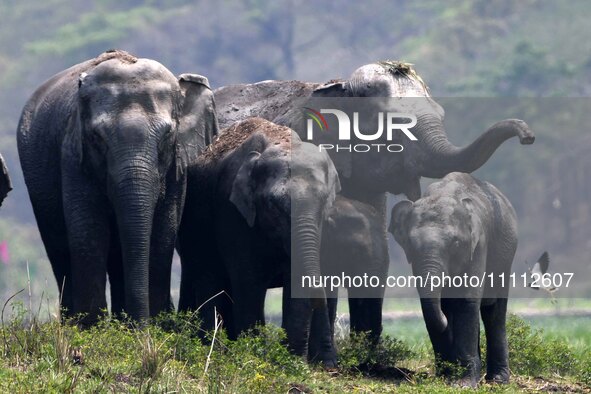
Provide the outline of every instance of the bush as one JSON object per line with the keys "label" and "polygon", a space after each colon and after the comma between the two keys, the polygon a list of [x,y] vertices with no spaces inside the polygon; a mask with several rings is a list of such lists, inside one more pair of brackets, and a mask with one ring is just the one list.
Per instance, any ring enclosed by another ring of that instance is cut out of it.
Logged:
{"label": "bush", "polygon": [[366,333],[351,333],[351,335],[337,341],[337,347],[339,350],[339,364],[344,370],[358,369],[361,365],[365,371],[367,369],[371,370],[375,366],[387,366],[392,367],[404,360],[408,359],[413,356],[413,353],[407,345],[400,341],[387,335],[383,335],[378,343],[375,345]]}
{"label": "bush", "polygon": [[523,319],[515,315],[510,315],[507,321],[507,336],[509,347],[510,368],[514,374],[519,374],[533,376],[543,376],[555,374],[563,376],[569,374],[575,373],[578,367],[575,355],[570,345],[564,339],[548,338],[543,335],[543,331],[534,329]]}

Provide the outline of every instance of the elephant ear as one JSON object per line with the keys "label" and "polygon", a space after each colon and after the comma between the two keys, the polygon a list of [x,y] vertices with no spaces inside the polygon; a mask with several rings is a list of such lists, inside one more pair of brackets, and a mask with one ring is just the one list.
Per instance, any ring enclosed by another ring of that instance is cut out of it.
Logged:
{"label": "elephant ear", "polygon": [[481,223],[477,214],[475,213],[475,209],[473,200],[469,198],[463,198],[461,201],[464,206],[468,211],[470,215],[470,230],[471,234],[470,261],[472,261],[477,247],[480,240],[480,235],[482,232],[482,228]]}
{"label": "elephant ear", "polygon": [[255,192],[252,180],[252,173],[257,163],[260,156],[260,152],[251,151],[248,156],[239,169],[233,182],[229,200],[238,210],[245,219],[249,227],[253,227],[256,216],[256,210],[254,194]]}
{"label": "elephant ear", "polygon": [[347,81],[331,81],[331,82],[321,85],[313,90],[312,97],[348,97]]}
{"label": "elephant ear", "polygon": [[195,74],[182,74],[178,77],[181,93],[179,115],[179,121],[177,141],[177,176],[182,173],[187,166],[195,161],[200,153],[202,153],[218,134],[219,130],[215,109],[215,105],[214,96],[206,77]]}
{"label": "elephant ear", "polygon": [[[398,203],[392,208],[390,222],[388,230],[394,237],[401,247],[406,251],[408,243],[408,230],[407,228],[409,215],[414,206],[414,202],[407,200],[403,200]],[[410,260],[407,257],[407,259],[410,264]]]}
{"label": "elephant ear", "polygon": [[11,181],[5,161],[0,153],[0,207],[4,199],[7,195],[12,189],[12,185]]}
{"label": "elephant ear", "polygon": [[[332,97],[337,98],[350,96],[347,81],[337,81],[335,82],[331,82],[321,85],[313,90],[311,97],[314,98],[328,98]],[[336,151],[335,149],[331,149],[329,154],[340,176],[346,178],[350,178],[351,176],[353,164],[352,163],[352,153],[345,150]],[[338,144],[338,140],[335,140],[335,135],[328,133],[319,133],[319,138],[314,141],[314,145],[325,144]]]}

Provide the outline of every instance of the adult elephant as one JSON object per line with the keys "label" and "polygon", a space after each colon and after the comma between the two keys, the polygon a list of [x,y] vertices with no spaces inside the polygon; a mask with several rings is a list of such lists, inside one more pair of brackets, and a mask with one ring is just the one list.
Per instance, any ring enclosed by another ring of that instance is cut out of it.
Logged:
{"label": "adult elephant", "polygon": [[[238,123],[223,131],[220,136],[189,169],[187,201],[179,233],[178,247],[182,265],[181,291],[179,303],[179,310],[199,309],[205,328],[213,329],[215,320],[214,306],[221,314],[230,337],[234,338],[244,331],[264,322],[264,302],[267,288],[283,286],[285,290],[283,302],[283,326],[286,330],[289,347],[294,353],[303,357],[307,356],[312,312],[318,313],[325,327],[320,343],[318,360],[330,367],[336,366],[336,356],[329,333],[324,289],[310,286],[300,288],[300,277],[320,277],[320,244],[323,222],[340,188],[337,174],[333,164],[325,152],[319,152],[316,146],[303,142],[290,129],[259,118],[253,118]],[[291,298],[292,290],[296,292],[299,287],[301,298]]]}
{"label": "adult elephant", "polygon": [[12,185],[11,181],[5,161],[0,153],[0,206],[1,206],[8,193],[12,190]]}
{"label": "adult elephant", "polygon": [[[420,105],[428,110],[417,112],[417,124],[411,130],[417,141],[405,144],[403,152],[387,154],[336,154],[335,150],[328,151],[337,169],[344,196],[372,205],[379,213],[383,238],[387,237],[386,192],[405,195],[411,200],[417,200],[421,194],[419,181],[421,177],[441,178],[454,171],[469,173],[481,167],[501,144],[508,139],[517,136],[522,144],[534,143],[534,135],[525,122],[515,119],[504,120],[494,124],[471,143],[463,147],[457,147],[448,140],[443,124],[444,111],[430,96],[428,89],[421,79],[408,64],[398,62],[387,61],[364,65],[353,72],[348,80],[334,80],[324,84],[295,81],[265,81],[252,84],[231,85],[214,90],[220,124],[224,126],[252,116],[258,116],[290,127],[297,131],[302,139],[306,138],[302,123],[302,106],[310,99],[329,97],[334,98],[344,98],[367,97],[380,104],[376,111],[390,112],[388,106],[396,100],[374,100],[380,98],[419,97]],[[359,299],[350,311],[351,316],[364,316],[367,310],[381,310],[381,298]],[[380,325],[372,328],[372,332],[381,331],[381,316],[371,320]],[[334,140],[334,134],[324,133],[325,138]],[[375,130],[375,124],[371,124],[368,129]],[[389,143],[384,140],[377,140],[376,143]],[[399,108],[390,108],[396,113]]]}
{"label": "adult elephant", "polygon": [[154,60],[137,58],[123,51],[109,51],[57,74],[38,88],[24,107],[18,129],[18,149],[25,180],[39,229],[59,287],[62,306],[71,314],[85,314],[81,324],[93,323],[106,306],[105,290],[107,270],[111,279],[112,311],[124,311],[135,320],[142,321],[159,312],[170,308],[170,267],[186,190],[186,165],[218,134],[213,97],[204,77],[186,74],[177,79],[162,65]]}

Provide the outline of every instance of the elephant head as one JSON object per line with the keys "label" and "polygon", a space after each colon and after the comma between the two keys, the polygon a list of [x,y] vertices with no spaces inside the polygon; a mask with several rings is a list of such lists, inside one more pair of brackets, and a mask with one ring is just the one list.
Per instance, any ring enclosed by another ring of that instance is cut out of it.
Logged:
{"label": "elephant head", "polygon": [[11,181],[6,164],[1,154],[0,157],[0,207],[3,201],[7,195],[12,189],[12,185]]}
{"label": "elephant head", "polygon": [[107,53],[108,58],[79,76],[77,100],[64,147],[74,150],[84,171],[99,181],[102,190],[113,208],[122,248],[124,280],[126,284],[125,302],[128,313],[134,318],[148,317],[147,306],[143,300],[147,299],[150,244],[154,213],[158,201],[166,190],[166,182],[183,182],[186,178],[186,167],[217,133],[217,124],[212,94],[204,77],[193,75],[182,75],[177,79],[161,64],[153,60],[136,58],[124,52]]}
{"label": "elephant head", "polygon": [[[482,253],[485,237],[484,228],[472,199],[443,196],[429,196],[421,199],[414,203],[410,201],[401,201],[392,208],[390,231],[405,253],[408,261],[412,266],[413,274],[422,277],[425,281],[430,277],[440,277],[444,271],[447,275],[462,273],[475,269],[483,263]],[[426,324],[430,331],[441,333],[446,330],[448,323],[441,306],[442,286],[432,287],[428,286],[417,286]],[[468,297],[471,289],[453,289],[452,291],[461,292],[462,297]]]}
{"label": "elephant head", "polygon": [[[250,227],[257,226],[272,239],[279,239],[287,254],[291,256],[293,274],[299,276],[320,277],[320,241],[323,224],[340,188],[340,184],[336,170],[328,155],[324,152],[319,152],[317,147],[309,143],[302,142],[298,136],[289,129],[258,118],[252,118],[234,125],[225,131],[222,138],[231,139],[230,133],[248,134],[253,133],[233,155],[244,158],[232,181],[229,200],[239,211]],[[326,299],[322,289],[312,289],[312,299]]]}
{"label": "elephant head", "polygon": [[[351,184],[359,188],[376,192],[404,193],[413,201],[420,197],[420,177],[440,178],[453,171],[470,173],[481,167],[504,141],[514,136],[518,136],[521,144],[530,144],[534,142],[534,135],[525,122],[515,119],[507,119],[494,124],[474,141],[465,147],[457,147],[449,141],[443,125],[444,111],[430,96],[428,89],[409,64],[387,61],[363,66],[355,70],[349,79],[336,81],[317,87],[312,93],[312,99],[320,97],[341,98],[363,97],[373,99],[378,107],[374,110],[386,112],[401,112],[398,108],[392,107],[395,100],[375,100],[379,98],[414,98],[407,100],[419,102],[420,109],[416,111],[417,123],[411,130],[417,140],[404,145],[404,151],[399,153],[365,154],[352,154],[346,151],[342,152],[329,151],[344,184]],[[371,123],[359,129],[375,130],[375,123]],[[373,142],[388,143],[384,138]]]}

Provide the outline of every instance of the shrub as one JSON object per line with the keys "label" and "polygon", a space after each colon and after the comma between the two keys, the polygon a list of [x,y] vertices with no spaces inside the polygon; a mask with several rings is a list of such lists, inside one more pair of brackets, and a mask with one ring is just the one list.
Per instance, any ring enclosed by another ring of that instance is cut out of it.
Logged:
{"label": "shrub", "polygon": [[342,338],[337,341],[337,347],[339,350],[339,364],[344,370],[357,369],[361,366],[365,369],[371,370],[373,366],[388,366],[392,367],[396,365],[400,362],[413,356],[413,353],[407,345],[400,341],[387,335],[383,335],[376,345],[366,333],[351,333],[350,336]]}
{"label": "shrub", "polygon": [[507,321],[507,336],[509,347],[510,368],[514,374],[520,374],[534,376],[540,376],[556,374],[561,375],[571,374],[576,371],[578,366],[571,346],[564,339],[548,338],[543,335],[543,331],[534,329],[523,319],[515,315],[510,315]]}

